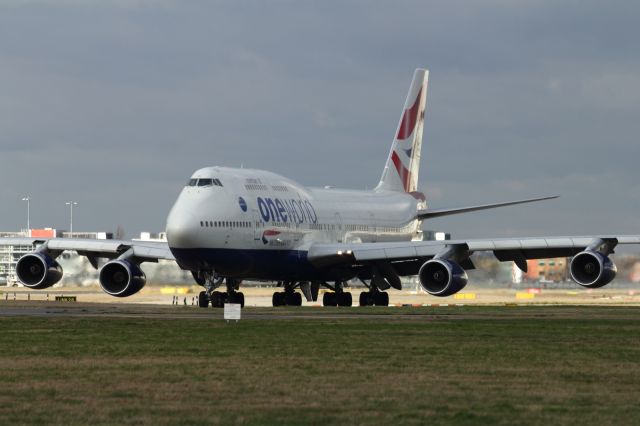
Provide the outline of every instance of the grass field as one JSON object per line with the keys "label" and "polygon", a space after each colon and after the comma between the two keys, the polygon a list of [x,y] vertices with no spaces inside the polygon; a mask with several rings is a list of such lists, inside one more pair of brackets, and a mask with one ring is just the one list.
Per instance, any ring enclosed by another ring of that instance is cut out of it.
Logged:
{"label": "grass field", "polygon": [[[640,311],[636,308],[556,307],[451,307],[447,308],[352,309],[347,318],[268,319],[281,309],[249,309],[267,320],[244,320],[234,325],[211,319],[55,317],[0,317],[0,424],[13,424],[463,424],[640,424]],[[318,313],[316,308],[301,311]]]}

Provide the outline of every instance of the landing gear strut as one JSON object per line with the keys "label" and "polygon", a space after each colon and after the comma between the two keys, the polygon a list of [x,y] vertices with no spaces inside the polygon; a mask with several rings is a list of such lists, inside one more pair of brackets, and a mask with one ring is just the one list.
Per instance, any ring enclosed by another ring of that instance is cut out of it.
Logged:
{"label": "landing gear strut", "polygon": [[281,283],[284,288],[284,292],[274,292],[272,299],[272,304],[274,307],[283,306],[302,306],[302,294],[295,291],[296,283],[291,281],[286,281]]}
{"label": "landing gear strut", "polygon": [[323,306],[336,306],[349,307],[353,305],[352,294],[349,292],[345,292],[343,289],[344,283],[340,281],[336,281],[332,292],[327,292],[323,294]]}
{"label": "landing gear strut", "polygon": [[[198,271],[197,273],[193,273],[194,277],[198,283],[204,286],[205,290],[200,292],[198,296],[198,306],[202,308],[206,308],[210,301],[213,308],[223,308],[225,303],[236,303],[244,307],[244,293],[238,292],[240,281],[232,278],[225,278],[218,276],[214,271]],[[224,281],[226,282],[226,292],[215,291]]]}

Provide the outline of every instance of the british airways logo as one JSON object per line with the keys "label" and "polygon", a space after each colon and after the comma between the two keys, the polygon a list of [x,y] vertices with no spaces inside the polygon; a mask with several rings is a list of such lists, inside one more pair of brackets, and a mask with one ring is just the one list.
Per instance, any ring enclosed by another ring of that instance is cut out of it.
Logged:
{"label": "british airways logo", "polygon": [[280,232],[273,230],[267,230],[263,232],[262,237],[262,241],[265,245],[274,240],[280,235]]}
{"label": "british airways logo", "polygon": [[305,223],[317,223],[318,218],[314,208],[309,200],[295,199],[290,199],[266,198],[258,197],[257,202],[261,217],[264,222],[281,222],[285,223],[290,222],[298,224]]}

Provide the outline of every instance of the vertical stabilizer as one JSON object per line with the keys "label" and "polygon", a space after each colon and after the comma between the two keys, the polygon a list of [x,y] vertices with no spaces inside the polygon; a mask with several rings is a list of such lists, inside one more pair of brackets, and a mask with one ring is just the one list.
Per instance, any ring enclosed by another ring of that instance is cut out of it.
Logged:
{"label": "vertical stabilizer", "polygon": [[380,180],[376,190],[383,190],[413,192],[417,190],[424,119],[424,115],[427,94],[428,70],[422,69],[416,69],[413,78],[391,149]]}

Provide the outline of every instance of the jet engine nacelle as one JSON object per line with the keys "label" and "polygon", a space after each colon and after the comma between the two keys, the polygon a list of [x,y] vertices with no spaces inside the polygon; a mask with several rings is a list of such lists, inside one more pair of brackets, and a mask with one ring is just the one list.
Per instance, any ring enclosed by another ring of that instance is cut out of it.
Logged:
{"label": "jet engine nacelle", "polygon": [[609,283],[615,278],[617,271],[616,265],[612,262],[608,256],[596,251],[586,250],[573,257],[570,264],[570,272],[571,278],[581,286],[589,288],[598,288],[604,286]]}
{"label": "jet engine nacelle", "polygon": [[444,297],[452,295],[460,291],[466,286],[468,279],[467,274],[461,266],[451,261],[442,259],[432,259],[423,264],[418,274],[421,285],[426,292],[434,296]]}
{"label": "jet engine nacelle", "polygon": [[107,294],[117,297],[126,297],[134,294],[140,291],[146,283],[146,277],[144,273],[138,265],[127,260],[113,260],[106,263],[99,272],[99,281],[102,288]]}
{"label": "jet engine nacelle", "polygon": [[57,283],[63,277],[63,270],[56,260],[44,252],[35,252],[26,254],[19,259],[16,266],[16,274],[20,282],[26,287],[34,289],[45,289]]}

